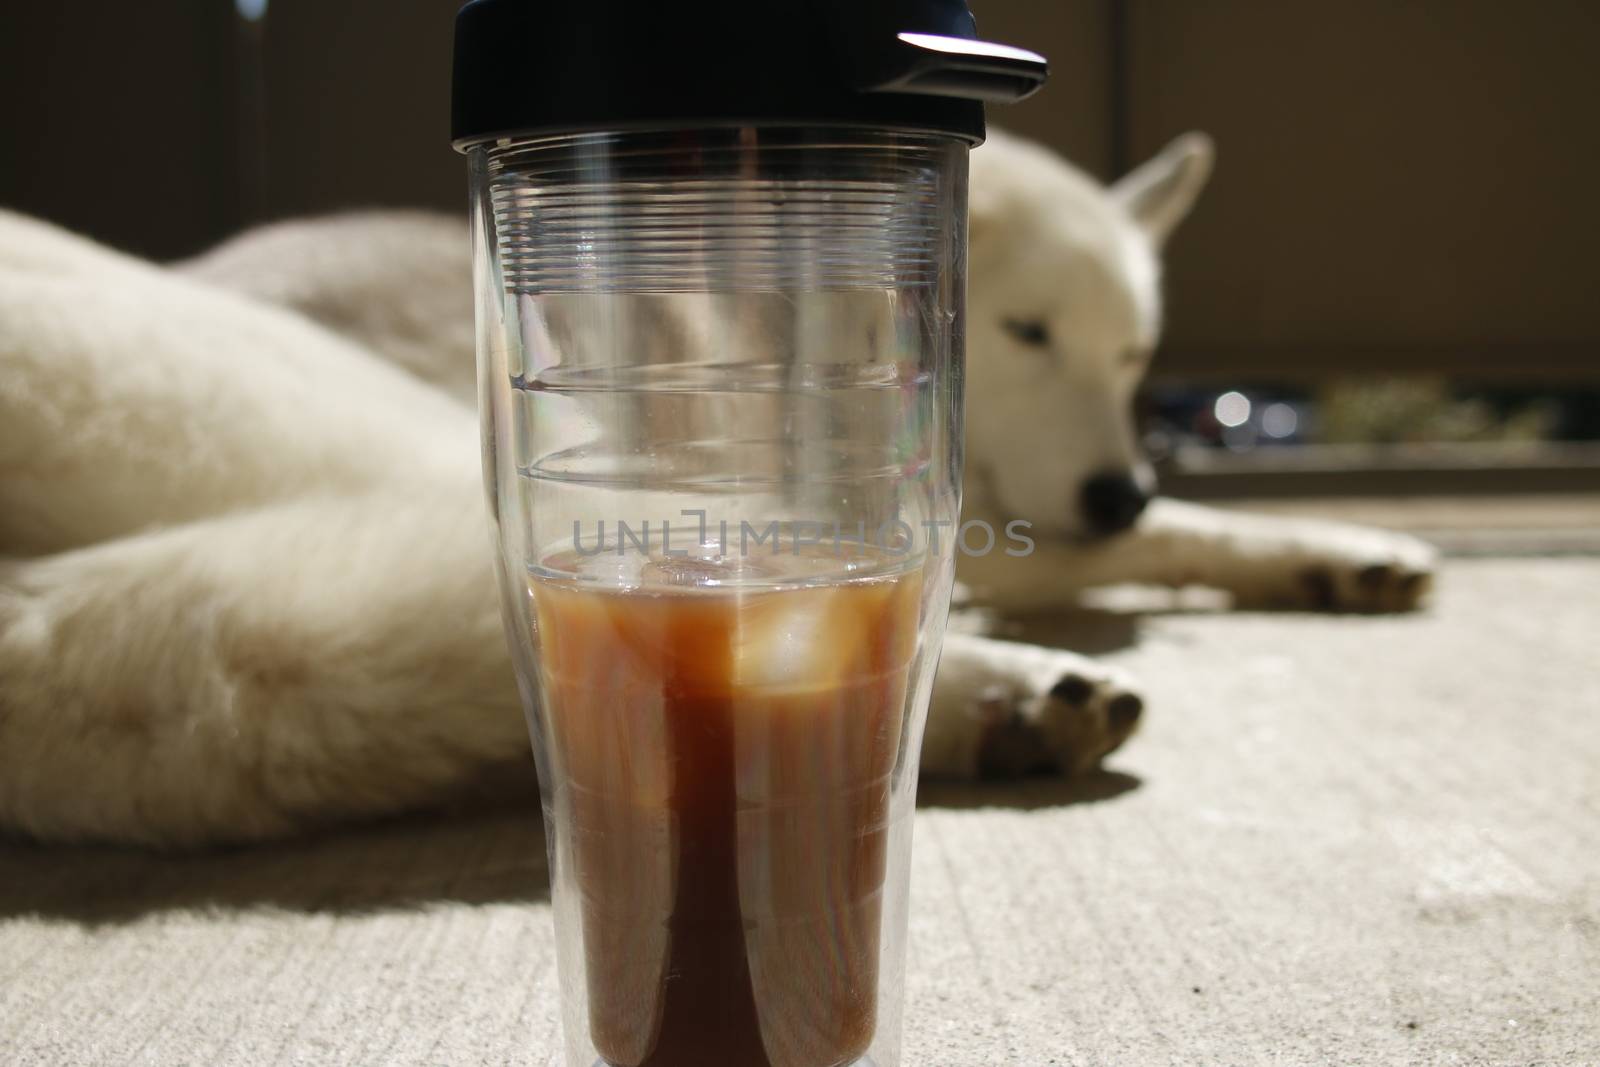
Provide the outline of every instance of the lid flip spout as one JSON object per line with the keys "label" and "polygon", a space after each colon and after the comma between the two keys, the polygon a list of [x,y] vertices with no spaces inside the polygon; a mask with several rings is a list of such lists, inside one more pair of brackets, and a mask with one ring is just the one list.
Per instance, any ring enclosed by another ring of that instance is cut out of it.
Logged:
{"label": "lid flip spout", "polygon": [[867,91],[921,93],[969,98],[998,103],[1011,103],[1025,98],[1043,86],[1048,74],[1045,57],[1024,49],[988,42],[903,31],[896,36],[903,47],[894,51],[897,71],[881,81],[864,87]]}
{"label": "lid flip spout", "polygon": [[1025,49],[977,39],[976,23],[964,0],[814,0],[825,11],[835,49],[843,58],[856,91],[919,94],[1005,103],[1021,100],[1043,86],[1049,73],[1045,57]]}
{"label": "lid flip spout", "polygon": [[1024,49],[979,40],[966,0],[805,0],[784,4],[731,0],[665,3],[654,0],[470,0],[456,15],[452,139],[458,150],[494,139],[574,132],[728,125],[866,126],[950,134],[977,144],[984,136],[983,103],[1019,101],[1040,87],[1048,76],[1045,58]]}

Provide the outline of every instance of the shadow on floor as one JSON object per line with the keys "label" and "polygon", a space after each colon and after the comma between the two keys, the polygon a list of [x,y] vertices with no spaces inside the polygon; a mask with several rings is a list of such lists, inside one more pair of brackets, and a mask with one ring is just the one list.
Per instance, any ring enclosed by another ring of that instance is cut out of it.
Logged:
{"label": "shadow on floor", "polygon": [[0,918],[22,915],[69,919],[89,924],[118,922],[165,910],[272,908],[311,912],[353,913],[416,906],[443,900],[473,903],[547,900],[550,882],[537,803],[445,815],[408,817],[348,828],[292,841],[174,854],[106,846],[55,847],[0,840]]}
{"label": "shadow on floor", "polygon": [[965,809],[1002,808],[1033,810],[1107,801],[1137,789],[1143,782],[1137,776],[1115,771],[1101,770],[1091,774],[1065,779],[1041,776],[1006,782],[963,782],[937,781],[921,782],[916,803],[919,808]]}
{"label": "shadow on floor", "polygon": [[1086,607],[1072,607],[1064,609],[1005,615],[993,619],[991,636],[1001,639],[1031,643],[1070,650],[1086,655],[1106,654],[1131,647],[1138,643],[1143,614]]}

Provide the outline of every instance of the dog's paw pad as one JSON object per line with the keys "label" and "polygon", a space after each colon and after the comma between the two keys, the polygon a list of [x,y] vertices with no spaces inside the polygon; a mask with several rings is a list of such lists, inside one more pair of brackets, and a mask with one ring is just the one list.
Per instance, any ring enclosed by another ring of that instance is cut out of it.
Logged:
{"label": "dog's paw pad", "polygon": [[1363,567],[1355,574],[1355,585],[1364,597],[1381,604],[1399,604],[1405,606],[1413,606],[1432,589],[1432,569],[1427,566],[1410,566],[1399,563],[1380,563]]}
{"label": "dog's paw pad", "polygon": [[1144,700],[1133,692],[1122,692],[1111,698],[1107,705],[1107,720],[1113,728],[1129,732],[1136,726],[1143,713]]}
{"label": "dog's paw pad", "polygon": [[1063,676],[1049,691],[1050,697],[1075,707],[1086,704],[1094,696],[1096,689],[1095,684],[1080,674],[1070,673]]}
{"label": "dog's paw pad", "polygon": [[1332,568],[1316,566],[1307,568],[1299,573],[1299,583],[1309,606],[1316,609],[1331,610],[1337,606],[1337,584]]}

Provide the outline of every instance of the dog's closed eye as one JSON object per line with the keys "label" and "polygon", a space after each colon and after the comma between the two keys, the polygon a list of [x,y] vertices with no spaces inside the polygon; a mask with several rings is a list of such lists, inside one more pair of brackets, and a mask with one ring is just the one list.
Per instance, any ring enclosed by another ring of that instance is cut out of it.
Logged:
{"label": "dog's closed eye", "polygon": [[1035,347],[1047,347],[1050,342],[1049,330],[1043,321],[1009,318],[1003,321],[1003,326],[1012,337],[1023,344]]}

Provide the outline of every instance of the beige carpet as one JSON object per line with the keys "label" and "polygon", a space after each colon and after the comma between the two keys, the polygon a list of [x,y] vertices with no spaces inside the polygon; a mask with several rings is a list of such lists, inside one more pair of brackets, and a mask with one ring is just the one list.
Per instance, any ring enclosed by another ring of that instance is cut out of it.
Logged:
{"label": "beige carpet", "polygon": [[[1137,639],[1111,656],[1142,674],[1152,699],[1145,732],[1116,762],[1117,773],[1075,789],[1042,782],[1021,789],[925,788],[915,852],[907,1067],[1194,1064],[1600,1064],[1600,559],[1456,561],[1447,569],[1435,612],[1396,619],[1249,615],[1073,618],[1064,629],[1101,644]],[[389,825],[296,845],[170,861],[111,851],[0,846],[0,1065],[558,1064],[550,927],[541,845],[527,812]]]}

